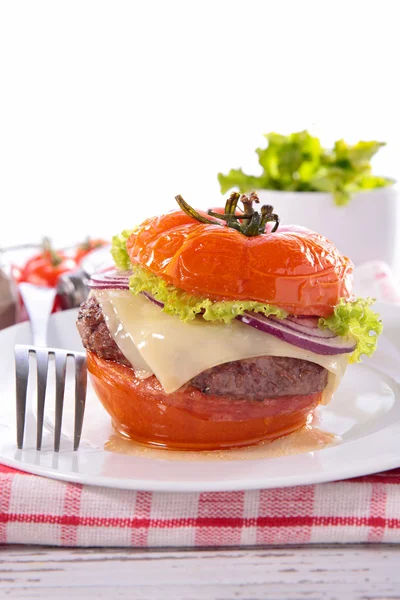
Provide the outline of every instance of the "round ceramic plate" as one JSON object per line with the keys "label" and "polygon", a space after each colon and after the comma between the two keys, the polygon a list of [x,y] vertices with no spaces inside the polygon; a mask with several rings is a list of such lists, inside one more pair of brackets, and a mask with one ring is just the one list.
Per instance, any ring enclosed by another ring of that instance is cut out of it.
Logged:
{"label": "round ceramic plate", "polygon": [[[82,441],[78,452],[72,452],[73,381],[68,368],[62,442],[59,454],[52,452],[54,388],[51,368],[49,376],[43,449],[40,453],[35,450],[35,414],[32,408],[28,410],[24,450],[16,449],[15,417],[14,344],[19,343],[30,343],[30,331],[28,322],[0,331],[0,462],[24,471],[67,481],[122,489],[176,491],[223,491],[280,487],[330,481],[364,475],[400,466],[400,399],[398,382],[400,378],[400,354],[388,340],[381,339],[378,352],[364,364],[350,366],[340,387],[329,405],[319,409],[319,425],[322,430],[337,435],[334,445],[297,454],[269,457],[255,449],[237,453],[230,451],[203,454],[167,452],[136,447],[120,441],[112,429],[109,418],[89,386]],[[75,350],[83,350],[75,328],[76,309],[55,314],[51,319],[49,331],[49,346]],[[33,404],[35,381],[29,383],[29,403]]]}

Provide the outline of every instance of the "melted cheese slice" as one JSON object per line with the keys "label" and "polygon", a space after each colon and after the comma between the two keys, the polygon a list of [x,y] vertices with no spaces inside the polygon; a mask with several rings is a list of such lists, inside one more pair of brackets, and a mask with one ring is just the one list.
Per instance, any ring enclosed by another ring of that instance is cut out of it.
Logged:
{"label": "melted cheese slice", "polygon": [[138,378],[143,379],[150,377],[154,373],[137,348],[134,342],[129,322],[125,323],[122,322],[117,308],[127,302],[132,294],[123,291],[119,292],[97,291],[91,291],[100,304],[105,318],[106,323],[111,334],[121,351],[127,359],[135,368],[135,374]]}
{"label": "melted cheese slice", "polygon": [[172,393],[200,373],[219,364],[259,356],[278,356],[302,359],[319,364],[330,372],[323,400],[327,402],[344,375],[348,362],[348,354],[325,356],[304,350],[235,320],[229,325],[216,322],[207,322],[199,318],[186,324],[174,316],[168,315],[143,295],[134,296],[129,291],[111,290],[96,291],[95,295],[101,306],[110,332],[122,352],[135,368],[135,374],[144,379],[154,373],[167,393]]}

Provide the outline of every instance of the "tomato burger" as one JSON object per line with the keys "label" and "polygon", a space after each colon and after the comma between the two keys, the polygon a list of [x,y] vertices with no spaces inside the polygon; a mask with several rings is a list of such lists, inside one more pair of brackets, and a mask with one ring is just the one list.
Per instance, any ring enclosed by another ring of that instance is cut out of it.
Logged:
{"label": "tomato burger", "polygon": [[294,226],[279,226],[279,219],[270,205],[255,211],[256,193],[246,196],[232,193],[223,209],[196,211],[179,196],[175,197],[181,209],[148,219],[134,230],[127,230],[112,239],[112,254],[117,267],[92,276],[90,297],[80,308],[77,325],[87,352],[88,368],[95,391],[120,433],[139,442],[160,447],[194,450],[215,449],[248,445],[288,434],[302,427],[319,404],[328,402],[343,376],[349,362],[359,362],[362,354],[369,356],[374,352],[382,326],[378,316],[370,309],[371,299],[355,299],[352,293],[352,263],[326,238],[305,228]]}

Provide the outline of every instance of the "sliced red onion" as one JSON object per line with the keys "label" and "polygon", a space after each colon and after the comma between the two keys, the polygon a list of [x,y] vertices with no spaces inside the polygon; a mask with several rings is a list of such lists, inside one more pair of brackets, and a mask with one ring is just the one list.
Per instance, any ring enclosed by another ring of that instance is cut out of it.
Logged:
{"label": "sliced red onion", "polygon": [[110,290],[114,289],[119,290],[123,290],[125,291],[129,289],[125,284],[120,283],[116,283],[112,285],[107,284],[95,283],[89,281],[89,283],[87,284],[90,289],[97,290]]}
{"label": "sliced red onion", "polygon": [[251,312],[235,317],[246,325],[249,325],[265,333],[273,335],[279,339],[301,348],[318,354],[327,355],[332,355],[352,352],[355,348],[356,344],[354,340],[342,338],[341,336],[337,336],[323,339],[296,331],[286,325],[285,320],[279,321],[257,313]]}
{"label": "sliced red onion", "polygon": [[[288,316],[284,321],[285,325],[290,329],[297,332],[304,334],[310,337],[321,339],[326,339],[333,338],[337,337],[335,333],[328,329],[323,330],[318,327],[318,323],[319,317],[315,317],[315,321],[316,325],[312,326],[303,325],[303,321],[314,320],[314,317],[294,317]],[[272,316],[267,317],[277,323],[282,323],[282,320]]]}
{"label": "sliced red onion", "polygon": [[101,272],[93,274],[90,279],[88,284],[91,289],[129,289],[129,279],[132,274],[132,271],[118,271],[113,268],[111,269],[109,268]]}
{"label": "sliced red onion", "polygon": [[319,327],[318,326],[319,317],[315,316],[296,316],[288,315],[287,320],[295,322],[300,324],[310,329],[315,328]]}
{"label": "sliced red onion", "polygon": [[142,292],[143,295],[149,300],[158,306],[162,308],[164,307],[164,304],[161,302],[157,300],[151,295],[147,292]]}

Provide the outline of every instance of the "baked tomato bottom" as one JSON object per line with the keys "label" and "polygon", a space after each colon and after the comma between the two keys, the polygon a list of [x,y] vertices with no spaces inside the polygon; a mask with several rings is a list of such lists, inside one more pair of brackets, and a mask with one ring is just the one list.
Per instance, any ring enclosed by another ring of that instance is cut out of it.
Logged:
{"label": "baked tomato bottom", "polygon": [[302,427],[321,400],[322,392],[306,396],[288,396],[266,399],[261,402],[250,400],[237,400],[222,396],[209,396],[188,385],[171,394],[166,394],[157,378],[153,376],[143,380],[137,378],[132,368],[100,358],[95,354],[87,351],[87,365],[94,391],[111,417],[115,429],[124,436],[143,444],[171,449],[202,450],[213,450],[251,445],[267,439],[272,440],[291,433]]}

